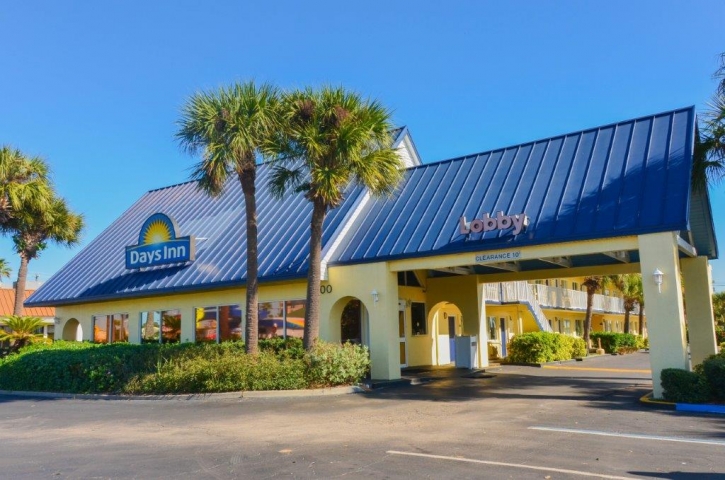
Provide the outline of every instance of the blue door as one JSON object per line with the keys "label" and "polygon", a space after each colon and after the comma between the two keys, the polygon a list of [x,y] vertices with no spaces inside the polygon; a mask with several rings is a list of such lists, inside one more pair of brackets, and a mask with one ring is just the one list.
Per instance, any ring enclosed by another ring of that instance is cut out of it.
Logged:
{"label": "blue door", "polygon": [[500,322],[501,354],[502,359],[507,356],[506,346],[507,344],[506,318],[500,318]]}
{"label": "blue door", "polygon": [[456,316],[448,316],[449,338],[450,362],[453,363],[455,362],[456,354],[455,343],[456,321]]}

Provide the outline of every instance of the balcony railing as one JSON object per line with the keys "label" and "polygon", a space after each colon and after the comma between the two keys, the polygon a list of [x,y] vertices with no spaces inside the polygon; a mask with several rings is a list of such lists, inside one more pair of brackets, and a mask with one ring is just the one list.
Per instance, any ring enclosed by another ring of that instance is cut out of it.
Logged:
{"label": "balcony railing", "polygon": [[[502,283],[490,283],[485,285],[486,299],[493,302],[517,302],[535,300],[539,307],[585,311],[587,306],[587,292],[538,284],[530,284],[526,282],[504,282]],[[607,295],[595,294],[593,300],[592,307],[593,311],[598,312],[624,314],[624,303],[622,298]],[[634,316],[639,313],[639,307],[635,305],[635,309],[631,312]]]}

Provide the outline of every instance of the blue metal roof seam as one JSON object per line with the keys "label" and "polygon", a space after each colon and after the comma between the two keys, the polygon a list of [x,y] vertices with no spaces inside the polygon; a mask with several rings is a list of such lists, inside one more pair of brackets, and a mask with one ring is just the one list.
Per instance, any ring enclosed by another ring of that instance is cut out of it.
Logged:
{"label": "blue metal roof seam", "polygon": [[[694,134],[694,107],[689,107],[472,155],[406,168],[402,182],[391,197],[370,198],[330,259],[329,265],[356,263],[505,248],[688,229],[691,163]],[[34,294],[25,305],[57,305],[243,285],[246,270],[243,195],[236,179],[230,179],[221,198],[211,199],[197,189],[194,181],[148,191]],[[260,282],[305,278],[309,251],[309,203],[300,194],[274,200],[266,187],[271,168],[265,163],[258,168],[258,197]],[[137,241],[138,231],[146,217],[158,211],[168,214],[178,222],[181,235],[201,236],[196,261],[185,265],[136,271],[126,271],[122,251]],[[486,212],[494,215],[498,210],[511,214],[527,213],[531,221],[527,231],[514,236],[497,231],[460,235],[458,217],[472,219]],[[323,234],[323,245],[328,245],[365,189],[351,184],[340,207],[329,212]]]}

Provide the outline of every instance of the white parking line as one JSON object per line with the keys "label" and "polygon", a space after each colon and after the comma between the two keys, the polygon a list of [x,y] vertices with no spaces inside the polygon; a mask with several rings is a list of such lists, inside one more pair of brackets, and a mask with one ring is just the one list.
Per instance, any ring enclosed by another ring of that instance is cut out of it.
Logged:
{"label": "white parking line", "polygon": [[700,444],[725,446],[725,441],[702,439],[693,439],[681,437],[671,437],[651,435],[618,433],[599,431],[562,428],[544,427],[533,426],[528,428],[534,430],[554,432],[595,435],[600,436],[627,438],[649,440]]}
{"label": "white parking line", "polygon": [[590,477],[618,480],[634,480],[634,477],[626,477],[609,475],[573,470],[529,465],[472,459],[461,457],[455,457],[439,455],[426,454],[414,452],[404,452],[391,450],[386,452],[387,454],[396,455],[420,457],[434,459],[480,464],[533,470],[569,474]]}

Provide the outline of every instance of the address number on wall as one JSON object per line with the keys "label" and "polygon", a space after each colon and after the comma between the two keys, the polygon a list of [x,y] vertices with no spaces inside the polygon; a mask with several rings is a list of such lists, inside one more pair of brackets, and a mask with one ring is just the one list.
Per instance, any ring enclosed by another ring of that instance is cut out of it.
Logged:
{"label": "address number on wall", "polygon": [[332,286],[330,285],[321,285],[320,288],[320,293],[323,294],[328,294],[332,292]]}

